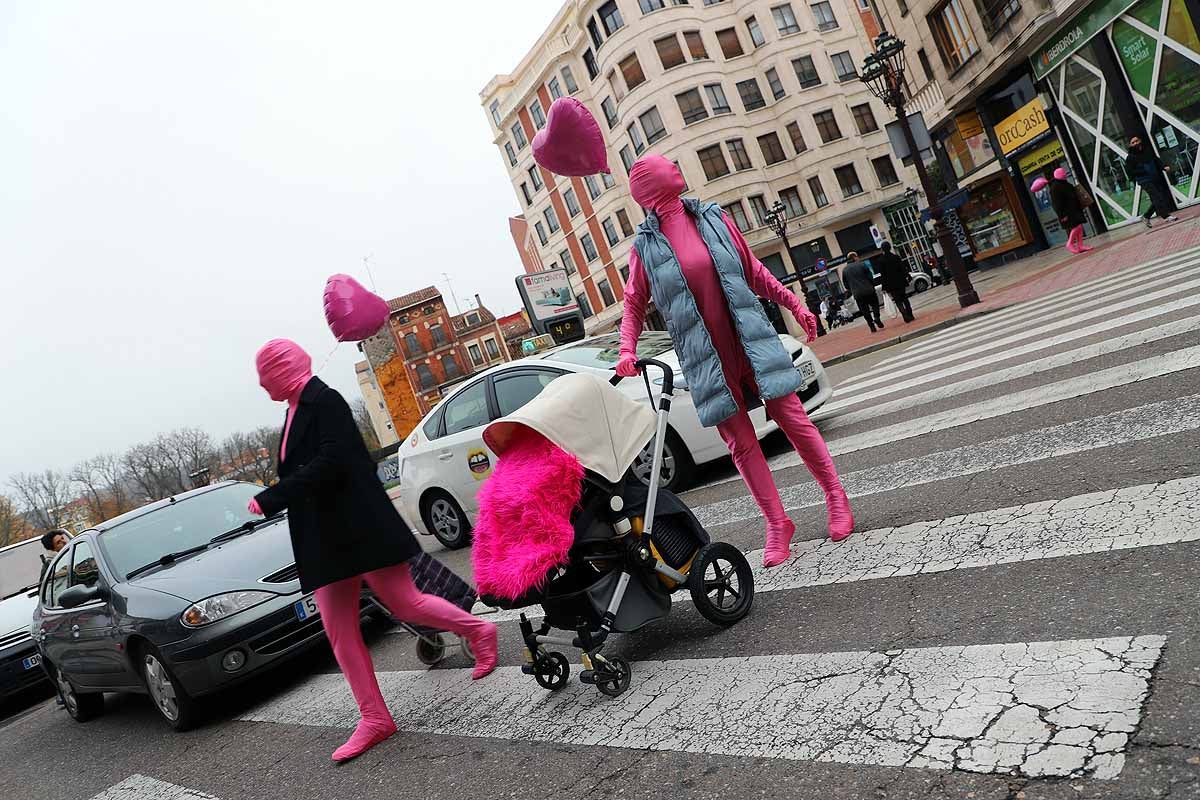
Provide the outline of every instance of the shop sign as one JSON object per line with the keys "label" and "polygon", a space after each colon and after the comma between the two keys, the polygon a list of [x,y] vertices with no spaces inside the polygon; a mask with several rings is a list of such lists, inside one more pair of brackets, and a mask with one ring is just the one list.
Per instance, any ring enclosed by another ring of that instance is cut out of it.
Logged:
{"label": "shop sign", "polygon": [[983,124],[977,112],[973,110],[962,113],[956,117],[956,125],[960,136],[965,140],[970,139],[983,133]]}
{"label": "shop sign", "polygon": [[995,130],[1002,154],[1007,155],[1049,130],[1049,124],[1045,111],[1039,98],[1034,99],[1000,122],[996,124]]}
{"label": "shop sign", "polygon": [[1053,138],[1045,144],[1022,156],[1017,162],[1022,175],[1029,179],[1035,178],[1043,173],[1044,169],[1048,166],[1060,163],[1064,160],[1064,151],[1061,143],[1057,138]]}
{"label": "shop sign", "polygon": [[1040,49],[1031,58],[1032,69],[1037,80],[1043,78],[1060,65],[1072,54],[1079,49],[1114,20],[1135,4],[1136,0],[1097,0],[1091,6],[1071,20],[1062,28]]}

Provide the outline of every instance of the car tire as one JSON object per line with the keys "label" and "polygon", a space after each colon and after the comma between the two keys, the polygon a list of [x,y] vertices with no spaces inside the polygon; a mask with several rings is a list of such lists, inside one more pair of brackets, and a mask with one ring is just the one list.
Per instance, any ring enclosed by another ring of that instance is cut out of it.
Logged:
{"label": "car tire", "polygon": [[422,517],[427,529],[446,549],[455,550],[463,548],[470,543],[472,530],[471,523],[459,504],[445,492],[437,491],[427,496],[421,507]]}
{"label": "car tire", "polygon": [[929,289],[931,284],[926,280],[916,280],[913,285],[914,293],[921,293]]}
{"label": "car tire", "polygon": [[[663,457],[663,470],[668,477],[665,483],[660,483],[660,488],[664,488],[673,493],[679,493],[690,486],[694,478],[695,464],[687,448],[674,430],[668,428]],[[648,450],[653,441],[652,440],[630,468],[630,474],[648,486],[649,473],[651,466],[648,462]]]}
{"label": "car tire", "polygon": [[102,714],[104,709],[104,699],[102,693],[78,693],[65,675],[58,667],[54,665],[53,669],[58,691],[62,697],[67,711],[73,720],[80,723],[87,722]]}
{"label": "car tire", "polygon": [[151,645],[145,644],[138,648],[135,654],[137,665],[153,705],[163,719],[177,732],[185,731],[195,726],[199,716],[197,703],[188,694],[169,667],[159,651]]}

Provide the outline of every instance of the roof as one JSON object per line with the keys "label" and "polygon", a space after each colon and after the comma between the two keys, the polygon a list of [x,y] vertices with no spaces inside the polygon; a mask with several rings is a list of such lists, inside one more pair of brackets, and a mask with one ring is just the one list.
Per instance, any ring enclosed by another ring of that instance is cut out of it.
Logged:
{"label": "roof", "polygon": [[399,296],[388,301],[389,311],[393,312],[402,310],[418,304],[441,298],[441,291],[434,286],[430,286],[411,293]]}
{"label": "roof", "polygon": [[[452,324],[456,332],[463,332],[495,323],[497,318],[483,305],[479,305],[477,308],[471,309],[464,313],[451,317]],[[467,323],[467,316],[476,312],[479,316],[479,322],[472,325]]]}

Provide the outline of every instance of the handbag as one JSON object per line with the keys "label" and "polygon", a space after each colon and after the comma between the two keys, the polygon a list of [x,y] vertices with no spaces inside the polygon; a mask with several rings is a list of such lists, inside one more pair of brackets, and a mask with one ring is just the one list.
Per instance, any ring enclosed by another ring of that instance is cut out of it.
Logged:
{"label": "handbag", "polygon": [[1091,194],[1080,184],[1075,184],[1075,190],[1078,201],[1083,208],[1087,208],[1093,205],[1095,201]]}

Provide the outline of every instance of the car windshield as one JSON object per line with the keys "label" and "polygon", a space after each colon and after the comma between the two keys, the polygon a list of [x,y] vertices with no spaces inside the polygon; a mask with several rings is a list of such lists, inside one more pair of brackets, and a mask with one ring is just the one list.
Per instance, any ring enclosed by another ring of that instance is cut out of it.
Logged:
{"label": "car windshield", "polygon": [[[599,369],[614,369],[619,358],[620,336],[615,334],[598,336],[579,343],[554,350],[544,355],[545,359]],[[668,333],[654,332],[641,335],[638,341],[637,354],[638,358],[657,358],[674,347]]]}
{"label": "car windshield", "polygon": [[237,483],[221,487],[179,501],[113,526],[100,534],[99,541],[113,571],[123,576],[168,554],[203,545],[216,536],[234,529],[247,522],[262,518],[247,511],[248,502],[263,488],[252,484]]}
{"label": "car windshield", "polygon": [[0,598],[6,598],[37,586],[40,582],[42,562],[41,556],[44,551],[39,538],[34,538],[10,548],[0,551]]}

